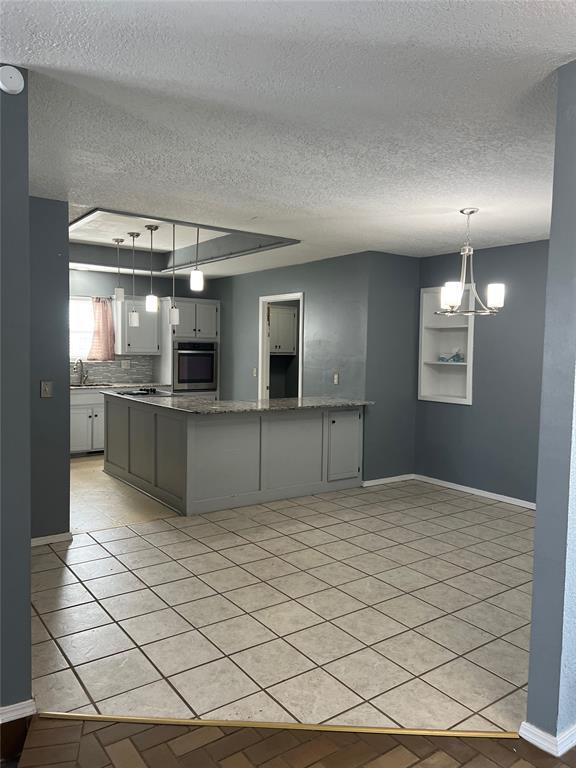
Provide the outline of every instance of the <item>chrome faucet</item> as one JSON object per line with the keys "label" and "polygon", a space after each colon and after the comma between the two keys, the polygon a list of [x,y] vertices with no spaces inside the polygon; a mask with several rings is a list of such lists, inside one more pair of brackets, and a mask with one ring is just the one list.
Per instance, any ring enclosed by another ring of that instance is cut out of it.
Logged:
{"label": "chrome faucet", "polygon": [[82,385],[86,384],[89,375],[89,371],[84,372],[84,364],[81,358],[78,358],[75,362],[73,368],[73,372],[79,376],[79,383]]}

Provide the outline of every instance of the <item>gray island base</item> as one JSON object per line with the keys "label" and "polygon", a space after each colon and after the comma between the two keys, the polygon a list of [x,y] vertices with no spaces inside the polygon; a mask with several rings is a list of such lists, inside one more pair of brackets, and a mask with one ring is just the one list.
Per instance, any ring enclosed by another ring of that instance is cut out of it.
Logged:
{"label": "gray island base", "polygon": [[254,402],[230,401],[206,401],[186,395],[136,397],[105,390],[105,472],[139,489],[184,515],[188,515],[361,486],[362,479],[362,450],[365,401],[324,398],[301,398]]}

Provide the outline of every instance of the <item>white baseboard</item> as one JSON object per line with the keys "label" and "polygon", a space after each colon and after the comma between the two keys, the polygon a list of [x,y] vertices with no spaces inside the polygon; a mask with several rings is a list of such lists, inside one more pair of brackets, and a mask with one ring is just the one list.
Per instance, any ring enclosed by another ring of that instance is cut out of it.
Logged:
{"label": "white baseboard", "polygon": [[361,484],[365,487],[369,487],[410,480],[416,480],[460,491],[477,495],[497,501],[503,502],[529,509],[534,510],[536,507],[535,503],[483,490],[457,484],[435,478],[417,474],[406,474],[397,476],[365,481]]}
{"label": "white baseboard", "polygon": [[31,546],[34,547],[54,543],[72,540],[72,533],[69,532],[50,536],[37,537],[31,539]]}
{"label": "white baseboard", "polygon": [[536,507],[535,503],[520,499],[490,492],[480,489],[465,486],[422,475],[414,475],[415,479],[451,489],[482,496],[488,498],[498,501],[534,510]]}
{"label": "white baseboard", "polygon": [[0,723],[6,723],[26,717],[34,715],[36,712],[36,707],[34,698],[14,704],[0,707]]}
{"label": "white baseboard", "polygon": [[362,487],[368,487],[381,485],[386,484],[399,482],[416,479],[414,474],[406,474],[402,475],[389,477],[371,480],[367,480],[362,482]]}
{"label": "white baseboard", "polygon": [[525,721],[520,725],[519,734],[522,738],[546,752],[556,757],[561,756],[576,746],[576,724],[560,733],[557,737]]}

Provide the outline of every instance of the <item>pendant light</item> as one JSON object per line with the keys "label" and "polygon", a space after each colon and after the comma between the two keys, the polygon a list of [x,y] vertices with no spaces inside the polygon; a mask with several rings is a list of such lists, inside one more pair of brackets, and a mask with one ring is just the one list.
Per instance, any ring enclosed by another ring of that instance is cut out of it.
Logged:
{"label": "pendant light", "polygon": [[114,238],[113,241],[116,245],[117,257],[117,286],[115,289],[115,298],[117,302],[124,302],[124,289],[120,285],[121,278],[120,267],[120,245],[124,242],[124,238]]}
{"label": "pendant light", "polygon": [[[470,227],[470,217],[479,212],[479,208],[463,208],[459,212],[466,217],[466,231],[464,244],[461,249],[461,268],[459,281],[449,281],[441,288],[440,303],[441,309],[434,313],[438,315],[455,316],[488,316],[497,314],[504,305],[505,293],[505,285],[501,283],[494,283],[488,284],[486,302],[485,304],[477,293],[474,275],[473,260],[474,251],[471,244]],[[461,307],[468,276],[474,301],[472,308]]]}
{"label": "pendant light", "polygon": [[169,313],[169,323],[173,326],[177,326],[180,324],[179,317],[179,310],[176,305],[175,294],[175,224],[173,224],[172,229],[173,229],[172,236],[172,274],[173,282],[172,301]]}
{"label": "pendant light", "polygon": [[150,233],[150,294],[146,295],[145,306],[146,311],[150,313],[157,313],[158,309],[158,297],[153,292],[153,233],[159,229],[158,225],[147,224],[146,227]]}
{"label": "pendant light", "polygon": [[195,267],[190,274],[190,289],[196,292],[200,292],[204,290],[204,273],[198,269],[199,243],[199,229],[197,226],[196,249]]}
{"label": "pendant light", "polygon": [[130,327],[139,327],[140,324],[139,315],[134,303],[135,289],[135,239],[140,236],[140,232],[129,232],[128,236],[132,238],[132,308],[128,315],[128,323]]}

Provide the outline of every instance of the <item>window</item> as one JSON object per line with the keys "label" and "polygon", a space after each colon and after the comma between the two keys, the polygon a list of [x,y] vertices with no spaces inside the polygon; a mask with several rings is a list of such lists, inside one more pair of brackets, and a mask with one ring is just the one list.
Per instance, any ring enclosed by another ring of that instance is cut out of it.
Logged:
{"label": "window", "polygon": [[72,297],[69,303],[69,353],[71,361],[79,358],[86,360],[91,346],[94,330],[94,314],[91,298],[83,297]]}

